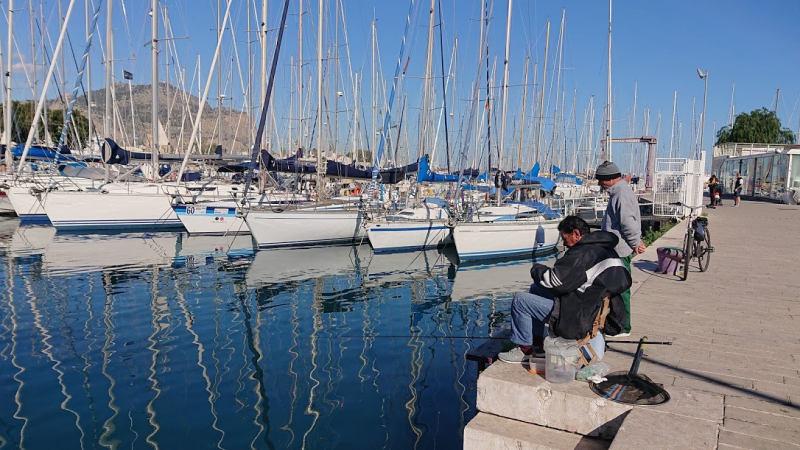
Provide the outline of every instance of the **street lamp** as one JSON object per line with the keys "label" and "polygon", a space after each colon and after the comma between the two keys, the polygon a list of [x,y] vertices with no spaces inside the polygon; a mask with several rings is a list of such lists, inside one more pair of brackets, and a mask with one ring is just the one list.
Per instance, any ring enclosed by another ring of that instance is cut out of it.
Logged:
{"label": "street lamp", "polygon": [[703,105],[702,120],[701,136],[700,143],[700,151],[704,150],[703,149],[704,133],[705,128],[706,110],[707,88],[708,74],[707,70],[704,74],[698,67],[697,72],[700,78],[705,80],[704,95]]}

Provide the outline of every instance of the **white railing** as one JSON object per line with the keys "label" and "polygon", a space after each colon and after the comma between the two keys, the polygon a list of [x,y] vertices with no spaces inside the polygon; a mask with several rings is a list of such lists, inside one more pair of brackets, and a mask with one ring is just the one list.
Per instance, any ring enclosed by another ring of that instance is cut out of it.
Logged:
{"label": "white railing", "polygon": [[671,203],[680,202],[687,205],[696,206],[702,204],[705,181],[704,171],[705,163],[705,152],[701,152],[701,159],[697,160],[682,158],[660,158],[656,159],[653,207],[653,216],[672,217],[689,215],[690,208],[671,205]]}

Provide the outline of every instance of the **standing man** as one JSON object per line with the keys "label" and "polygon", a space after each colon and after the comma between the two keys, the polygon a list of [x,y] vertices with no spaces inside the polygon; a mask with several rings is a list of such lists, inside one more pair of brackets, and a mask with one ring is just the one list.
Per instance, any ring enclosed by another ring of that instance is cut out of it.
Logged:
{"label": "standing man", "polygon": [[[621,177],[621,173],[617,165],[610,161],[606,161],[598,166],[595,176],[600,187],[609,193],[609,202],[603,217],[601,229],[617,235],[619,242],[615,249],[630,274],[631,271],[630,261],[635,254],[642,254],[647,247],[641,239],[641,219],[638,198]],[[618,336],[629,336],[631,331],[630,306],[630,288],[621,294],[628,317],[627,324]]]}
{"label": "standing man", "polygon": [[735,181],[734,190],[733,197],[734,195],[734,203],[733,207],[737,207],[740,206],[740,200],[741,193],[743,186],[743,181],[741,173],[737,173],[737,177]]}

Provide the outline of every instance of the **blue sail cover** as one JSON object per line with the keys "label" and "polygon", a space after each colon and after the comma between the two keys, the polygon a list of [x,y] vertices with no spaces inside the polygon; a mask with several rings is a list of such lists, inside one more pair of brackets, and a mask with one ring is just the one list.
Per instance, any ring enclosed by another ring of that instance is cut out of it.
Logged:
{"label": "blue sail cover", "polygon": [[436,174],[431,169],[426,156],[421,156],[419,163],[419,170],[417,176],[417,182],[459,182],[459,177],[457,174],[453,175],[447,174],[449,175]]}
{"label": "blue sail cover", "polygon": [[[262,164],[269,172],[295,173],[308,174],[317,172],[317,168],[315,164],[298,162],[298,159],[302,157],[302,149],[298,149],[295,155],[284,159],[279,159],[275,158],[267,151],[262,148],[261,153]],[[372,169],[364,170],[354,166],[328,160],[325,167],[325,175],[335,177],[368,180],[372,179]],[[393,184],[403,180],[410,173],[417,172],[419,165],[415,163],[406,166],[378,171],[382,182],[386,184]]]}
{"label": "blue sail cover", "polygon": [[541,186],[541,189],[549,192],[553,190],[556,186],[555,181],[546,178],[535,176],[529,174],[519,178],[523,183],[538,184]]}
{"label": "blue sail cover", "polygon": [[[429,164],[427,155],[421,157],[418,164],[417,181],[420,182],[455,182],[459,181],[459,172],[457,171],[445,175],[436,173],[432,171]],[[461,173],[461,178],[472,178],[479,177],[480,172],[476,169],[464,169]]]}
{"label": "blue sail cover", "polygon": [[[351,165],[344,164],[328,160],[326,168],[326,175],[336,177],[356,179],[371,180],[372,176],[372,169],[367,170],[363,170]],[[394,184],[405,179],[407,174],[417,172],[419,167],[419,163],[415,163],[401,167],[380,170],[378,175],[380,180],[383,184]]]}
{"label": "blue sail cover", "polygon": [[[59,154],[58,158],[63,161],[70,161],[75,162],[79,160],[72,156],[70,150],[66,147],[62,147],[59,152],[55,147],[47,147],[38,145],[34,145],[30,147],[27,157],[34,159],[44,159],[51,160],[56,159],[56,153]],[[21,157],[24,151],[24,145],[17,145],[11,149],[12,155],[17,158]]]}
{"label": "blue sail cover", "polygon": [[293,173],[308,174],[317,172],[317,168],[315,164],[297,162],[297,158],[302,157],[302,149],[299,149],[295,155],[284,159],[280,159],[274,158],[266,149],[261,149],[260,153],[262,166],[268,171],[272,172]]}

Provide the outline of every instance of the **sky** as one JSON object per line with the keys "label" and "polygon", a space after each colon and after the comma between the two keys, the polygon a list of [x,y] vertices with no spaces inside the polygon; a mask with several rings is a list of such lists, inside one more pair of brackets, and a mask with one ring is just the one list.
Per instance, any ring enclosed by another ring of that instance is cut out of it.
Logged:
{"label": "sky", "polygon": [[[710,151],[716,128],[728,124],[732,105],[736,114],[764,107],[774,109],[779,88],[778,115],[784,125],[798,134],[800,117],[800,34],[796,30],[796,18],[800,16],[800,2],[795,0],[617,1],[612,6],[612,44],[613,138],[653,134],[659,138],[659,156],[687,156],[693,153],[693,142],[699,141],[699,118],[703,105],[704,83],[696,69],[708,72],[704,148]],[[559,153],[559,147],[589,146],[579,136],[586,132],[583,117],[593,95],[595,114],[595,141],[599,139],[607,81],[608,1],[514,0],[511,15],[506,141],[516,142],[522,132],[526,151],[533,145],[538,112],[534,110],[534,63],[538,90],[542,87],[546,22],[550,21],[543,152]],[[379,92],[383,103],[389,95],[411,1],[325,0],[323,43],[325,60],[326,132],[330,134],[331,120],[338,124],[337,146],[352,147],[354,88],[353,73],[359,74],[360,125],[371,128],[371,29],[374,22],[378,52],[376,64],[386,83]],[[433,54],[431,126],[437,129],[426,145],[426,154],[436,147],[441,162],[444,136],[438,112],[442,102],[441,61],[444,54],[452,147],[461,148],[472,110],[470,100],[478,72],[481,0],[437,0]],[[227,0],[167,0],[160,3],[170,17],[170,50],[161,42],[160,80],[166,80],[166,57],[171,60],[170,83],[179,84],[176,67],[185,67],[185,87],[198,94],[197,61],[205,84],[216,44],[218,4],[224,9]],[[409,60],[392,112],[394,126],[404,107],[406,141],[414,154],[419,145],[430,1],[416,0],[403,61]],[[245,109],[248,89],[247,40],[256,40],[263,0],[250,0],[251,15],[247,14],[248,1],[232,0],[231,20],[221,47],[223,105]],[[150,0],[112,0],[116,80],[121,82],[123,69],[134,74],[134,84],[150,83]],[[272,128],[282,146],[289,147],[289,138],[298,134],[296,86],[300,1],[291,0],[276,76]],[[494,143],[500,134],[503,66],[508,1],[496,0],[489,5],[488,58],[494,77],[490,108],[497,114],[492,125]],[[318,0],[303,0],[303,35],[305,139],[312,139],[316,98]],[[32,69],[28,1],[16,0],[14,8],[13,98],[32,98],[29,75]],[[68,29],[72,47],[67,49],[66,86],[71,91],[77,73],[70,51],[79,59],[85,42],[85,0],[76,0]],[[103,56],[106,45],[104,4],[91,52],[92,89],[103,88]],[[52,52],[58,36],[59,1],[33,2],[36,22],[42,10],[48,51]],[[283,1],[267,1],[268,54],[271,60]],[[614,144],[614,159],[640,160],[641,152],[630,145]],[[521,116],[526,58],[530,57],[528,96],[524,125]],[[0,37],[5,55],[8,0],[1,1]],[[252,43],[251,56],[257,74],[261,55],[257,42]],[[218,95],[215,72],[210,89],[209,104],[216,107]],[[374,147],[365,130],[356,145]],[[514,163],[508,155],[518,151],[508,142],[505,165]],[[673,100],[677,91],[676,123],[673,140]],[[259,97],[259,83],[254,79],[252,91]],[[339,71],[339,86],[333,87],[335,70]],[[562,40],[560,31],[563,12],[566,21]],[[479,84],[486,87],[485,64]],[[61,10],[66,13],[69,0],[61,0]],[[37,29],[37,59],[42,57]],[[339,56],[335,55],[337,21]],[[649,110],[649,128],[642,120]],[[550,162],[568,162],[554,155]],[[162,20],[161,37],[168,35]],[[333,119],[334,101],[339,112]],[[444,51],[439,46],[440,27]],[[334,21],[338,7],[341,20]],[[561,123],[553,115],[564,115]]]}

